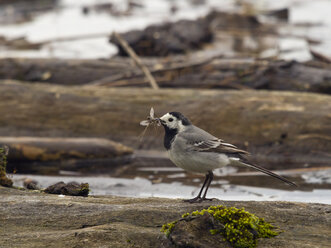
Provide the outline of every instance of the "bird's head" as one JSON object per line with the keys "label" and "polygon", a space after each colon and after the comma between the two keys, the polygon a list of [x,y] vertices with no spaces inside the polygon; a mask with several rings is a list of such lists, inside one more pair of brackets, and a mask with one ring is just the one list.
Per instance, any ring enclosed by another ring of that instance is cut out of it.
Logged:
{"label": "bird's head", "polygon": [[191,122],[182,114],[178,112],[169,112],[159,118],[160,123],[164,126],[165,129],[175,130],[178,132],[184,131],[187,126],[191,125]]}

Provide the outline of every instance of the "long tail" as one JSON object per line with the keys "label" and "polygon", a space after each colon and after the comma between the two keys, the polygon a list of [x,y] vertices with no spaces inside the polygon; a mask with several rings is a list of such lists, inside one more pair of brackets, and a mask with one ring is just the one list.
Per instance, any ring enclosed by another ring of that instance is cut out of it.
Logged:
{"label": "long tail", "polygon": [[278,179],[290,185],[298,187],[296,184],[290,181],[284,177],[283,177],[272,172],[271,171],[264,168],[255,164],[245,162],[241,161],[236,161],[238,162],[242,165],[244,165],[255,169],[268,175]]}
{"label": "long tail", "polygon": [[278,179],[290,185],[298,187],[299,186],[284,177],[281,176],[276,174],[269,170],[267,170],[267,169],[252,163],[245,157],[244,156],[240,156],[240,158],[238,158],[230,159],[232,164],[235,165],[244,165],[253,168],[266,174],[273,177]]}

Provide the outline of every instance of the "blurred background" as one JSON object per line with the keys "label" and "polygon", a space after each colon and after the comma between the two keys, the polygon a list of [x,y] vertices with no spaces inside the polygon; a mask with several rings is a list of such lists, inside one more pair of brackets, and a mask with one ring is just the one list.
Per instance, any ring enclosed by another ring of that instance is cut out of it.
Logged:
{"label": "blurred background", "polygon": [[[7,145],[9,149],[7,171],[17,187],[34,181],[40,189],[60,181],[89,182],[92,194],[99,194],[139,197],[151,197],[188,198],[197,194],[205,176],[187,173],[171,164],[163,147],[163,127],[150,127],[146,130],[138,124],[149,115],[150,108],[154,107],[156,117],[171,111],[181,111],[196,125],[225,140],[251,152],[256,163],[287,177],[298,184],[300,188],[293,188],[258,172],[244,168],[228,167],[217,170],[208,196],[226,200],[282,200],[327,203],[331,203],[331,0],[284,0],[278,1],[218,0],[81,0],[0,0],[0,146]],[[152,89],[149,79],[141,69],[142,64],[152,74],[160,89]],[[128,47],[134,51],[136,55],[128,54]]]}

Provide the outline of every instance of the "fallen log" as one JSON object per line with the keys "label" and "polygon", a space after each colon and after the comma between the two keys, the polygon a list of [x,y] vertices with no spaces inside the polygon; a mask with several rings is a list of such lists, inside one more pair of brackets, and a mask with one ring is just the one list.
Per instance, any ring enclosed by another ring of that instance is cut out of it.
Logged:
{"label": "fallen log", "polygon": [[130,70],[130,62],[127,60],[122,60],[120,59],[108,61],[88,60],[72,60],[50,59],[0,59],[0,79],[14,79],[33,82],[45,82],[68,85],[78,85],[85,84],[100,78],[113,75],[123,74],[123,72]]}
{"label": "fallen log", "polygon": [[[313,67],[300,63],[292,61],[289,62],[281,61],[272,62],[268,61],[261,62],[237,60],[213,59],[206,63],[201,63],[193,64],[153,71],[153,74],[161,87],[180,88],[229,89],[257,89],[314,92],[327,94],[331,94],[331,74],[330,69]],[[146,87],[149,83],[144,79],[143,75],[131,74],[118,77],[114,80],[104,81],[103,85],[119,87],[127,86]]]}
{"label": "fallen log", "polygon": [[[258,89],[315,92],[327,94],[331,94],[331,73],[329,64],[319,64],[278,61],[258,61],[250,59],[227,59],[218,57],[188,60],[183,57],[178,57],[170,60],[158,59],[144,59],[143,62],[154,76],[160,87],[180,88],[237,89]],[[131,65],[130,59],[120,58],[115,58],[109,61],[85,60],[55,60],[33,59],[4,59],[0,60],[0,79],[13,79],[25,81],[51,83],[67,85],[80,85],[87,84],[104,85],[112,87],[148,87],[149,83],[142,72]]]}
{"label": "fallen log", "polygon": [[116,165],[120,165],[128,163],[132,160],[132,149],[119,143],[107,139],[95,138],[77,138],[51,137],[47,138],[43,137],[0,137],[0,146],[5,145],[9,147],[8,161],[9,161],[7,168],[10,171],[16,171],[20,173],[37,171],[40,173],[57,173],[61,170],[88,171],[94,170],[99,172],[107,168],[108,171],[113,170]]}
{"label": "fallen log", "polygon": [[271,159],[271,163],[280,164],[280,156],[285,167],[292,161],[297,163],[320,166],[330,165],[331,135],[331,96],[307,93],[254,91],[250,90],[236,91],[202,90],[198,91],[187,89],[165,89],[157,91],[143,88],[111,88],[91,86],[64,86],[44,84],[31,84],[12,81],[1,81],[0,86],[0,114],[1,118],[0,135],[5,136],[74,137],[99,137],[111,139],[137,149],[156,149],[163,150],[162,143],[163,130],[159,129],[157,137],[153,133],[153,127],[147,132],[141,143],[139,137],[143,129],[138,123],[148,115],[150,107],[155,107],[157,117],[169,111],[182,111],[193,123],[217,136],[248,150],[255,154],[260,161]]}

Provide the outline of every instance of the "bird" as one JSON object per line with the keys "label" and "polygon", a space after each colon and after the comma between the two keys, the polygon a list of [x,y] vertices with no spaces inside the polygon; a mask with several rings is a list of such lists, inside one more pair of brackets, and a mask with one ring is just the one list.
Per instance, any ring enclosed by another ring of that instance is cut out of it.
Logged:
{"label": "bird", "polygon": [[[180,112],[168,112],[156,120],[163,126],[165,131],[164,140],[164,147],[168,152],[170,160],[178,167],[190,172],[201,174],[205,174],[205,180],[197,196],[191,199],[183,200],[186,202],[193,203],[205,201],[213,199],[206,198],[208,189],[214,177],[213,170],[229,165],[241,165],[248,166],[293,186],[297,186],[296,184],[283,177],[249,161],[249,153],[246,151],[238,148],[234,145],[225,142],[221,139],[216,137],[204,130],[192,124],[191,121]],[[204,187],[205,189],[203,194]]]}

